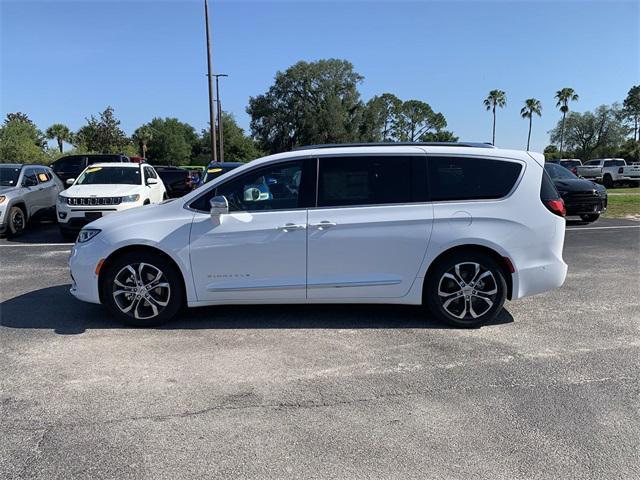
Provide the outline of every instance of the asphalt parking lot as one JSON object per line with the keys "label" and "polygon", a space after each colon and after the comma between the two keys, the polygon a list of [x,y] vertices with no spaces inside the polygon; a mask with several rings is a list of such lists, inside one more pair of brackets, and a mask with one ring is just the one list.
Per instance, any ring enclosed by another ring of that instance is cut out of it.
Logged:
{"label": "asphalt parking lot", "polygon": [[471,330],[455,330],[428,320],[418,308],[377,306],[293,306],[204,308],[190,311],[180,320],[157,330],[128,329],[113,322],[101,307],[78,302],[68,294],[67,256],[70,246],[62,243],[54,226],[42,226],[15,241],[0,240],[1,283],[0,296],[0,478],[260,478],[516,479],[557,478],[587,479],[640,478],[640,222],[603,219],[592,225],[569,224],[564,255],[570,269],[566,284],[559,290],[507,304],[507,310],[494,324]]}

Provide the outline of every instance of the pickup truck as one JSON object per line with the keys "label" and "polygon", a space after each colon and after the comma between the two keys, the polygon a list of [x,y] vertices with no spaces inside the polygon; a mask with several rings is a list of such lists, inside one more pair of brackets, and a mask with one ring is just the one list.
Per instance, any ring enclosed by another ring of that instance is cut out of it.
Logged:
{"label": "pickup truck", "polygon": [[604,183],[604,187],[611,188],[621,183],[629,183],[640,184],[640,165],[628,165],[624,159],[612,158],[606,159],[597,159],[588,161],[583,165],[577,167],[577,175],[589,179]]}

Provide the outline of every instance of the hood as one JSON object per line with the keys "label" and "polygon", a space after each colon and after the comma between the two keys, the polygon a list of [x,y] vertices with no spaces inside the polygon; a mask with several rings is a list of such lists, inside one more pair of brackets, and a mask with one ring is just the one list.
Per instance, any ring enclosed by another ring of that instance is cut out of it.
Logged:
{"label": "hood", "polygon": [[62,195],[70,197],[89,197],[93,196],[100,197],[116,197],[130,195],[140,193],[142,186],[140,185],[112,184],[96,184],[92,185],[74,185],[62,192]]}
{"label": "hood", "polygon": [[604,187],[594,182],[584,179],[576,178],[574,179],[568,179],[554,180],[554,184],[559,191],[578,192],[576,191],[604,190]]}
{"label": "hood", "polygon": [[11,192],[19,190],[20,187],[14,186],[0,186],[0,195],[5,194],[11,193]]}

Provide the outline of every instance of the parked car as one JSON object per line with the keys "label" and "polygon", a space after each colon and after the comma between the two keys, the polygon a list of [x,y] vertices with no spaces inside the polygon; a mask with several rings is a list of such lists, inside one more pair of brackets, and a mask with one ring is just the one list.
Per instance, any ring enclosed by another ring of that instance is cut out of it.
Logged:
{"label": "parked car", "polygon": [[55,208],[57,195],[63,188],[62,182],[57,178],[49,167],[38,165],[6,164],[0,164],[0,234],[18,235],[24,231],[31,220],[50,218],[55,220]]}
{"label": "parked car", "polygon": [[98,163],[87,167],[73,183],[71,187],[59,194],[56,208],[58,222],[62,236],[68,239],[74,239],[82,227],[88,223],[105,215],[144,205],[162,202],[166,197],[166,190],[163,183],[152,166],[146,164],[126,163]]}
{"label": "parked car", "polygon": [[245,164],[239,162],[211,162],[207,167],[206,171],[203,178],[202,177],[201,185],[209,182],[230,171]]}
{"label": "parked car", "polygon": [[585,222],[593,222],[597,220],[604,211],[606,211],[608,199],[606,188],[601,185],[589,180],[579,178],[565,168],[558,165],[546,163],[545,170],[551,178],[564,202],[567,215],[578,216]]}
{"label": "parked car", "polygon": [[496,149],[483,144],[371,144],[311,147],[255,160],[175,201],[103,217],[81,229],[69,261],[72,278],[71,293],[80,300],[106,305],[121,321],[140,326],[154,325],[172,319],[183,306],[279,303],[378,303],[428,305],[434,318],[467,328],[493,319],[501,312],[505,298],[514,300],[561,286],[568,270],[562,258],[565,231],[564,204],[546,171],[542,154]]}
{"label": "parked car", "polygon": [[166,188],[168,197],[171,198],[178,198],[190,192],[193,188],[191,176],[189,171],[183,168],[172,166],[163,166],[153,165],[156,171],[162,180]]}
{"label": "parked car", "polygon": [[596,159],[588,161],[584,165],[577,168],[577,174],[587,179],[591,179],[603,183],[606,188],[613,188],[618,184],[625,183],[640,184],[640,166],[628,165],[624,159],[611,158],[613,159]]}
{"label": "parked car", "polygon": [[121,163],[130,161],[127,156],[119,154],[87,154],[85,155],[75,155],[65,156],[60,158],[51,164],[53,171],[62,181],[66,185],[68,180],[77,178],[84,169],[88,166],[97,163],[103,163],[112,162]]}
{"label": "parked car", "polygon": [[577,175],[577,167],[581,166],[582,164],[581,160],[577,159],[561,159],[559,164],[563,167],[570,171],[574,174]]}

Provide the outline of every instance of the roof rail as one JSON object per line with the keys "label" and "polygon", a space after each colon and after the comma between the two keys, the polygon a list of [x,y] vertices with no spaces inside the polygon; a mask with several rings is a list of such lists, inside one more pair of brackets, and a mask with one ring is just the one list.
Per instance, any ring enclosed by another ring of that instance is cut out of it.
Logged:
{"label": "roof rail", "polygon": [[368,147],[366,146],[431,146],[454,147],[492,148],[496,147],[490,143],[470,142],[371,142],[369,143],[356,143],[334,144],[323,144],[299,146],[292,149],[293,151],[314,149],[333,148]]}

